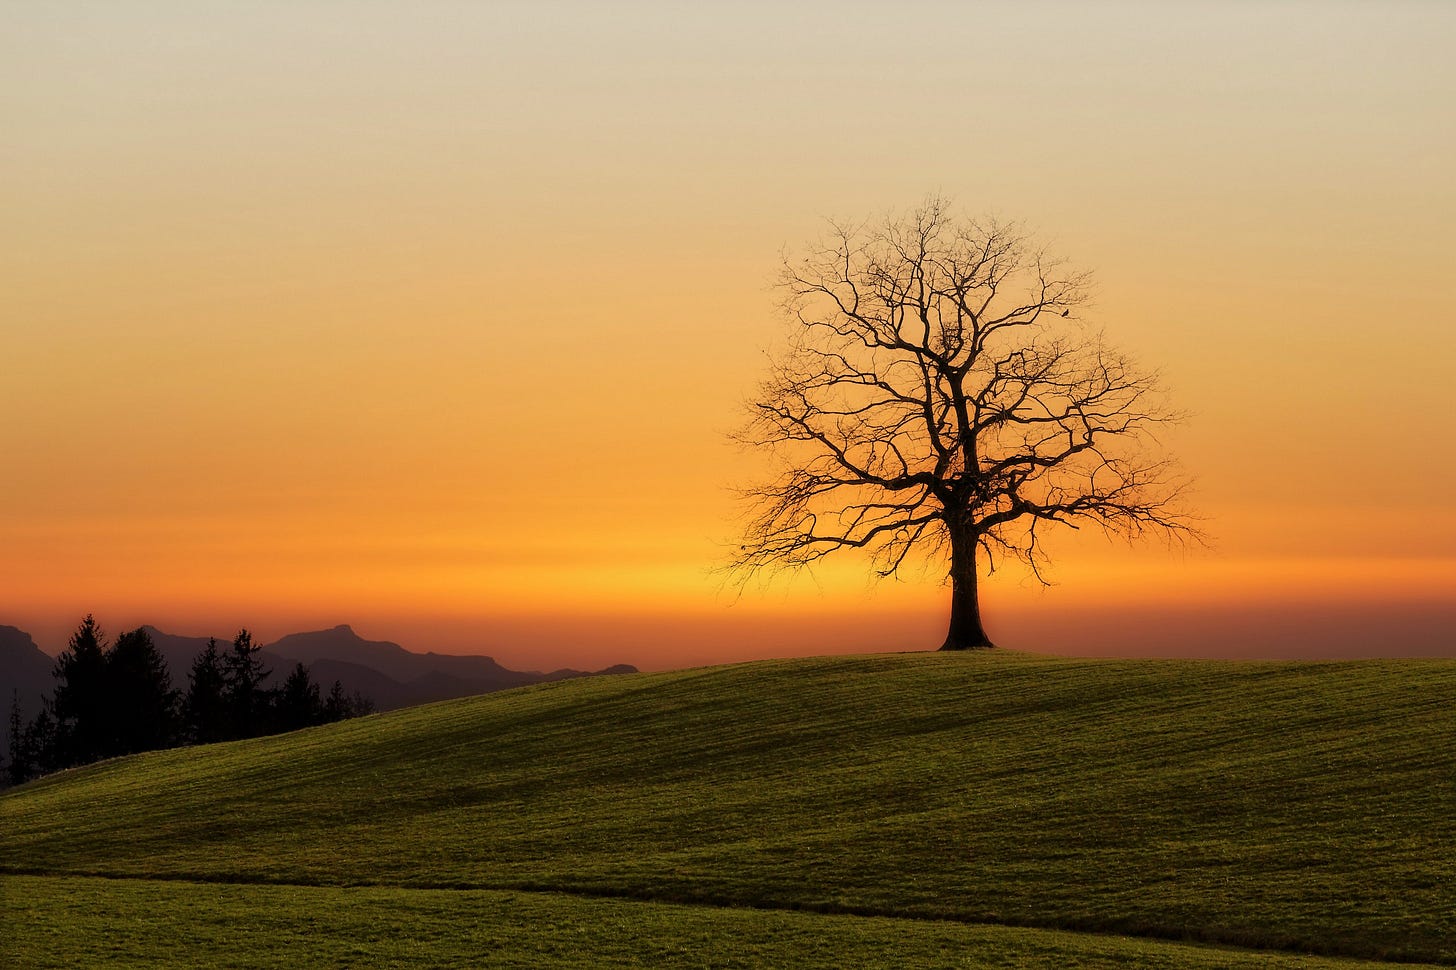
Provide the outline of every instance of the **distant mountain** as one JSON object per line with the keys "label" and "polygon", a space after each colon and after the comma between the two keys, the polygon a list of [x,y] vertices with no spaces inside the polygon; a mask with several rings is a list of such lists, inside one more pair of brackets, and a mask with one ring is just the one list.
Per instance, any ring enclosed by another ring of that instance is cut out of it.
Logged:
{"label": "distant mountain", "polygon": [[[165,660],[174,686],[183,691],[187,689],[194,659],[205,650],[209,638],[181,636],[166,633],[149,624],[141,628],[146,631]],[[258,657],[272,673],[265,683],[282,682],[294,662],[263,649]],[[219,653],[225,654],[230,650],[232,637],[216,637]]]}
{"label": "distant mountain", "polygon": [[[391,710],[428,701],[419,699],[418,693],[376,669],[367,665],[328,658],[321,658],[305,665],[308,669],[312,680],[319,685],[321,694],[327,696],[334,682],[338,681],[346,695],[358,694],[370,700],[378,710]],[[292,669],[293,664],[302,661],[290,660],[279,668],[284,676]],[[442,699],[429,696],[426,700]]]}
{"label": "distant mountain", "polygon": [[18,704],[23,720],[27,721],[39,711],[43,697],[48,696],[52,688],[52,671],[55,663],[54,659],[39,649],[29,634],[11,626],[0,625],[0,754],[8,755],[9,737],[9,719],[12,704]]}
{"label": "distant mountain", "polygon": [[400,682],[406,682],[437,670],[447,670],[458,675],[488,680],[498,680],[511,686],[532,682],[540,676],[509,671],[487,656],[447,657],[433,653],[423,654],[413,653],[394,642],[365,640],[357,635],[348,624],[343,624],[328,630],[293,634],[284,637],[267,647],[271,652],[307,664],[322,659],[346,660],[368,666]]}
{"label": "distant mountain", "polygon": [[[271,674],[266,682],[279,685],[296,663],[303,662],[325,695],[337,680],[346,694],[358,693],[372,701],[380,711],[537,683],[594,675],[590,672],[568,669],[546,672],[509,670],[488,656],[414,653],[393,642],[364,640],[345,624],[326,630],[291,634],[262,647],[259,655]],[[41,697],[52,692],[54,659],[38,649],[29,635],[13,627],[0,626],[0,720],[7,721],[12,692],[19,690],[22,712],[28,720],[39,708]],[[144,628],[166,661],[174,687],[186,691],[194,658],[204,650],[209,638],[172,635],[149,625]],[[637,668],[619,663],[596,674],[635,673]],[[231,637],[217,637],[219,650],[225,653],[231,646]],[[4,742],[5,724],[0,723],[0,744]]]}
{"label": "distant mountain", "polygon": [[[590,672],[566,669],[549,672],[515,671],[502,666],[489,656],[415,653],[394,642],[363,640],[347,623],[330,629],[289,635],[265,647],[269,653],[308,665],[315,680],[326,690],[336,678],[348,693],[357,690],[374,701],[380,710],[495,691],[535,683],[594,675]],[[627,665],[615,665],[597,674],[635,673],[637,668]]]}

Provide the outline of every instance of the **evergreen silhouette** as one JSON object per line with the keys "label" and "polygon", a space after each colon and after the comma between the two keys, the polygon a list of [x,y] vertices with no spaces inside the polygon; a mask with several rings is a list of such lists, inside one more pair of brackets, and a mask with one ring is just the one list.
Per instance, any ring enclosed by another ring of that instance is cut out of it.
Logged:
{"label": "evergreen silhouette", "polygon": [[332,722],[366,715],[374,712],[375,708],[374,702],[356,690],[350,695],[345,695],[341,682],[336,679],[323,705],[323,721]]}
{"label": "evergreen silhouette", "polygon": [[324,707],[320,697],[319,687],[311,681],[307,668],[302,662],[298,662],[288,676],[278,694],[275,725],[279,730],[288,731],[319,724],[323,721]]}
{"label": "evergreen silhouette", "polygon": [[336,679],[333,683],[328,696],[324,702],[324,717],[326,721],[332,722],[344,719],[348,716],[348,699],[344,694],[341,682]]}
{"label": "evergreen silhouette", "polygon": [[105,706],[110,726],[111,748],[105,754],[118,755],[172,746],[179,740],[179,693],[173,689],[166,663],[144,628],[120,635],[106,656]]}
{"label": "evergreen silhouette", "polygon": [[32,776],[32,765],[26,749],[24,729],[19,703],[19,694],[17,690],[13,694],[9,717],[9,739],[8,764],[6,768],[6,776],[10,784],[20,784]]}
{"label": "evergreen silhouette", "polygon": [[357,692],[348,697],[337,680],[325,700],[304,664],[298,663],[277,691],[264,686],[270,675],[248,630],[241,630],[225,653],[214,638],[193,661],[186,698],[174,689],[166,661],[144,627],[122,634],[108,650],[103,632],[89,613],[54,664],[55,689],[32,720],[25,722],[16,691],[9,712],[10,740],[6,758],[0,758],[0,781],[16,785],[56,770],[86,764],[103,758],[180,745],[249,738],[372,713],[375,705]]}
{"label": "evergreen silhouette", "polygon": [[226,696],[227,678],[224,662],[215,638],[210,638],[204,651],[195,658],[189,677],[189,688],[183,705],[186,738],[195,743],[210,743],[229,739],[231,720]]}
{"label": "evergreen silhouette", "polygon": [[111,727],[108,723],[105,681],[107,674],[103,631],[89,613],[68,642],[68,648],[59,655],[53,672],[57,681],[51,705],[54,715],[54,759],[69,765],[86,763],[104,756],[113,743]]}
{"label": "evergreen silhouette", "polygon": [[63,758],[57,721],[53,718],[49,705],[44,705],[26,728],[24,734],[23,751],[29,767],[28,777],[36,777],[73,764]]}
{"label": "evergreen silhouette", "polygon": [[230,720],[230,736],[236,738],[250,738],[266,733],[272,697],[262,685],[271,672],[263,667],[263,662],[257,655],[261,648],[253,643],[251,634],[243,628],[237,635],[223,661],[225,676],[224,697]]}

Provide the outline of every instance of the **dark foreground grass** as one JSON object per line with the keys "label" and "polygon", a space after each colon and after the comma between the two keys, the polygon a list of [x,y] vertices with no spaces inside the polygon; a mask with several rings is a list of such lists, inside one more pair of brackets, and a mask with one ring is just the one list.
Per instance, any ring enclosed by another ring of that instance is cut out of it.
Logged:
{"label": "dark foreground grass", "polygon": [[1085,930],[1361,957],[1456,962],[1456,664],[1448,661],[1365,662],[1327,665],[1087,661],[995,654],[827,658],[568,682],[418,708],[258,741],[139,756],[64,774],[0,796],[0,871],[308,885],[558,890],[602,896]]}
{"label": "dark foreground grass", "polygon": [[1287,954],[1258,953],[1110,936],[900,919],[676,905],[514,892],[227,885],[47,877],[0,878],[0,922],[14,928],[5,965],[30,968],[127,967],[160,969],[201,967],[278,968],[364,966],[569,968],[640,967],[780,968],[921,967],[1117,970],[1128,967],[1224,970],[1374,970],[1391,964]]}

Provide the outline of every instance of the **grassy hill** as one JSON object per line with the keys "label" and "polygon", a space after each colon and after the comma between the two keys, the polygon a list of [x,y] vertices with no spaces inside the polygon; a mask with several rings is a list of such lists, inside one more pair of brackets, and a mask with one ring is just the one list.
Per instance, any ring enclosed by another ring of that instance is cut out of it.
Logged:
{"label": "grassy hill", "polygon": [[[502,913],[529,900],[591,937],[629,919],[669,924],[701,943],[734,918],[789,941],[794,926],[839,942],[855,935],[826,929],[827,914],[895,940],[888,953],[962,953],[958,966],[1041,965],[974,961],[981,937],[1028,946],[1141,947],[1142,963],[1191,966],[1238,966],[1231,952],[1080,935],[1075,943],[1004,927],[1032,927],[1364,957],[1456,964],[1456,662],[1402,661],[1302,664],[1073,660],[995,653],[828,658],[574,681],[415,708],[277,737],[121,759],[36,782],[0,797],[0,869],[36,934],[44,901],[93,913],[169,888],[122,878],[189,881],[228,891],[232,915],[279,914],[279,900],[307,897],[315,909],[424,889],[409,896],[422,913],[438,900],[441,926],[517,926]],[[1092,950],[1076,950],[1085,966],[1101,966]],[[635,945],[671,945],[664,931]]]}

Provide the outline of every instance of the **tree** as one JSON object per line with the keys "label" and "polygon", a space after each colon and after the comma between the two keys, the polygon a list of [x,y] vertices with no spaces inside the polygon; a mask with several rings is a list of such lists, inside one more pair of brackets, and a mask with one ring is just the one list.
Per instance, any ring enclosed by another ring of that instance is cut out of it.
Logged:
{"label": "tree", "polygon": [[6,767],[7,777],[10,784],[17,785],[29,779],[32,773],[30,753],[27,749],[18,691],[13,692],[9,718],[9,763]]}
{"label": "tree", "polygon": [[323,704],[322,718],[324,722],[329,723],[356,717],[364,716],[373,712],[375,707],[374,702],[356,690],[350,695],[345,695],[341,682],[336,678],[329,693]]}
{"label": "tree", "polygon": [[105,756],[114,743],[107,713],[107,667],[103,633],[93,616],[88,614],[68,643],[68,648],[59,655],[53,672],[56,682],[52,703],[57,757],[64,765],[83,764]]}
{"label": "tree", "polygon": [[177,743],[179,731],[178,693],[173,688],[166,662],[144,628],[120,635],[106,656],[106,710],[113,746],[106,754],[124,754],[167,747]]}
{"label": "tree", "polygon": [[194,660],[189,676],[189,688],[183,703],[183,710],[186,734],[192,742],[202,744],[226,740],[229,735],[229,711],[225,695],[226,677],[222,658],[215,638],[210,638],[206,647]]}
{"label": "tree", "polygon": [[302,662],[298,662],[285,680],[277,698],[277,726],[279,730],[289,731],[322,723],[324,710],[318,686],[311,681],[307,668]]}
{"label": "tree", "polygon": [[982,567],[992,572],[1005,556],[1022,561],[1044,582],[1044,533],[1051,527],[1090,523],[1130,539],[1151,534],[1173,539],[1196,534],[1180,505],[1184,485],[1157,445],[1157,431],[1180,416],[1167,407],[1157,380],[1079,320],[1090,278],[1044,256],[1015,226],[956,218],[942,200],[932,199],[919,209],[869,227],[835,225],[829,239],[801,259],[786,259],[781,282],[791,333],[788,348],[774,359],[737,440],[778,459],[776,476],[745,491],[751,509],[742,544],[730,566],[741,583],[760,572],[807,567],[842,549],[864,549],[881,577],[896,575],[911,561],[944,563],[951,588],[950,625],[942,650],[991,647],[981,621],[977,586]]}
{"label": "tree", "polygon": [[57,722],[52,715],[49,704],[43,703],[39,711],[26,727],[22,747],[28,770],[26,777],[34,778],[74,763],[66,759],[60,747],[60,736]]}
{"label": "tree", "polygon": [[348,698],[344,694],[341,682],[336,679],[323,703],[323,717],[326,723],[331,723],[350,717]]}
{"label": "tree", "polygon": [[226,684],[224,694],[231,724],[230,736],[236,738],[255,737],[267,731],[266,721],[271,701],[269,694],[262,685],[271,672],[263,667],[263,662],[257,655],[261,648],[253,644],[250,633],[245,629],[239,631],[223,661]]}

